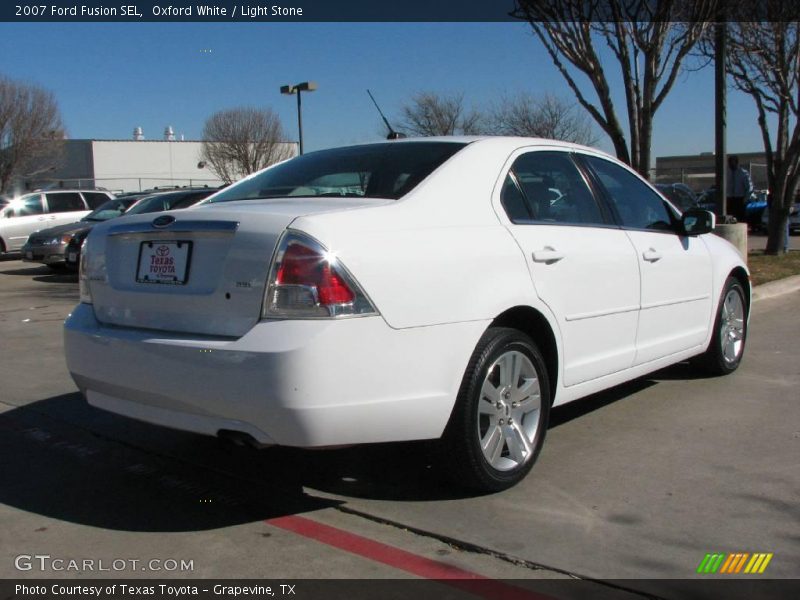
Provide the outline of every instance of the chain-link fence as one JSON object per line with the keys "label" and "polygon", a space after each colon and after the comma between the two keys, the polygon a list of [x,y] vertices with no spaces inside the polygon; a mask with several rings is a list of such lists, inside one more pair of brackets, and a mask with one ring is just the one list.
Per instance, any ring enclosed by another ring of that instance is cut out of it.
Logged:
{"label": "chain-link fence", "polygon": [[[713,166],[676,167],[672,168],[656,168],[650,170],[650,182],[661,184],[681,183],[686,185],[696,192],[705,190],[715,185],[715,171]],[[768,182],[766,164],[752,162],[750,163],[744,162],[741,166],[749,171],[755,190],[768,189]]]}
{"label": "chain-link fence", "polygon": [[38,179],[27,183],[28,190],[43,189],[104,189],[115,193],[134,192],[158,189],[172,189],[184,187],[217,187],[223,184],[221,180],[212,178],[183,178],[129,177],[123,178],[87,178],[65,179]]}

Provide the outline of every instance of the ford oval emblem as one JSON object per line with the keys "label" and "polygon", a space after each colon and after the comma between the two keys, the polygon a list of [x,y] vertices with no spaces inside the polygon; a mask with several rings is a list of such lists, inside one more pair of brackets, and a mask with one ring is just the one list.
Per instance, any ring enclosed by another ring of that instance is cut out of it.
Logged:
{"label": "ford oval emblem", "polygon": [[152,226],[155,228],[164,228],[170,225],[176,221],[175,217],[170,215],[163,215],[156,218],[152,221]]}

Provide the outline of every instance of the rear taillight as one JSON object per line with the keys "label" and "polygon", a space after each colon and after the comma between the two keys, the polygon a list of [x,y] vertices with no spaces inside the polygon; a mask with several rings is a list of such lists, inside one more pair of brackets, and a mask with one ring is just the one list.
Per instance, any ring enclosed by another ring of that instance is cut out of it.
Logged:
{"label": "rear taillight", "polygon": [[334,254],[328,251],[319,243],[306,235],[295,232],[288,232],[281,239],[270,272],[261,318],[325,318],[360,315],[378,314],[371,302]]}
{"label": "rear taillight", "polygon": [[81,303],[92,304],[92,299],[87,270],[87,264],[88,258],[87,245],[88,237],[82,242],[79,263],[79,295]]}

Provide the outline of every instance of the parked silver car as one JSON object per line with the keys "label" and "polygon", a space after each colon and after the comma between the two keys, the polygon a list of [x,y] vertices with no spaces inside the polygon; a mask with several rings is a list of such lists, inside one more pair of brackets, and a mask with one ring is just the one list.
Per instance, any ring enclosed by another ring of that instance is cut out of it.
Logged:
{"label": "parked silver car", "polygon": [[55,269],[65,266],[66,260],[66,249],[75,234],[85,229],[89,229],[97,223],[120,216],[129,208],[141,198],[141,196],[131,196],[122,198],[114,198],[107,201],[79,221],[37,231],[30,235],[27,241],[21,250],[23,261],[41,263]]}
{"label": "parked silver car", "polygon": [[0,253],[19,251],[32,233],[43,228],[75,222],[114,196],[109,192],[101,190],[64,190],[63,189],[32,192],[13,199],[0,209]]}

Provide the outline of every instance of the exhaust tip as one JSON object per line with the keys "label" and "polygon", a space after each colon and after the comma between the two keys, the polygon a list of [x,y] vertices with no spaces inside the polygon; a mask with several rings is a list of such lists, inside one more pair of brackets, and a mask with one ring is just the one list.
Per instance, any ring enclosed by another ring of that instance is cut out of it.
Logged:
{"label": "exhaust tip", "polygon": [[217,432],[217,437],[222,440],[229,442],[238,447],[248,447],[258,449],[269,447],[272,444],[261,443],[248,433],[234,430],[228,430],[222,429]]}

